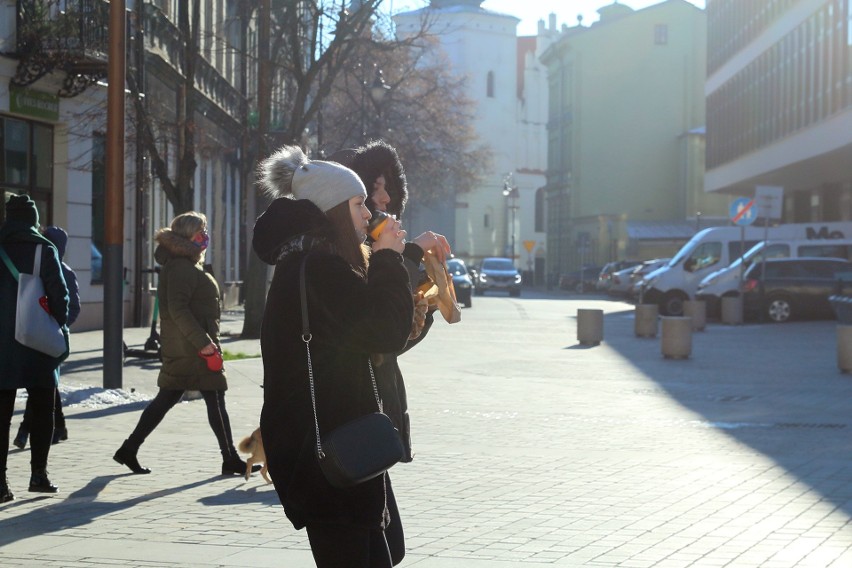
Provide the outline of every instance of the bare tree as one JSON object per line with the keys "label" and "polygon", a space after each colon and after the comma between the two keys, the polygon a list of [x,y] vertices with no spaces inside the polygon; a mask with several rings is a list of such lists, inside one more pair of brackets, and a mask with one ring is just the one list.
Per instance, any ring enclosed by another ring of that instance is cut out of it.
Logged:
{"label": "bare tree", "polygon": [[[360,0],[351,11],[342,8],[343,3],[330,0],[304,0],[296,2],[276,3],[274,11],[266,12],[261,8],[258,18],[270,23],[270,77],[258,77],[258,82],[271,79],[271,88],[265,91],[259,88],[255,109],[273,109],[269,121],[270,130],[265,142],[258,145],[258,160],[268,154],[270,145],[304,144],[306,135],[315,134],[323,108],[335,87],[346,74],[355,69],[365,53],[388,54],[409,48],[426,36],[426,22],[423,32],[400,39],[393,39],[389,17],[380,9],[384,0]],[[259,338],[266,288],[266,270],[260,260],[252,252],[245,287],[246,309],[242,337]],[[261,212],[267,204],[265,198],[256,194],[256,209]],[[267,126],[260,123],[259,128],[263,129]]]}

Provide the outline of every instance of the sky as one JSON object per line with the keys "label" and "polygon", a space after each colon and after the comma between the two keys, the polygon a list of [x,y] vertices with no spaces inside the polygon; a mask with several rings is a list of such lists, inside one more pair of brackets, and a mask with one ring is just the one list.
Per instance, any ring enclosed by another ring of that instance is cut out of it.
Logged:
{"label": "sky", "polygon": [[[577,14],[583,14],[583,25],[587,26],[599,19],[597,9],[603,6],[611,4],[614,0],[484,0],[482,7],[494,11],[512,15],[521,19],[517,29],[519,35],[535,35],[537,30],[537,21],[543,19],[546,23],[550,13],[555,13],[557,17],[557,27],[561,29],[562,23],[573,27],[577,22]],[[386,0],[387,7],[392,9],[392,13],[421,8],[429,4],[429,0]],[[662,0],[619,0],[617,2],[638,10],[658,3]],[[705,0],[686,0],[700,8],[705,8]]]}

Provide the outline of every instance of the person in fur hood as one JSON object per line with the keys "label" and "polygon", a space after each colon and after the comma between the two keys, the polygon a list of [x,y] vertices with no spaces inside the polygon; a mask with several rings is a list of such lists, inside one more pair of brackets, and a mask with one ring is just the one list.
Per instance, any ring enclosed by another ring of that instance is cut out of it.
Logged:
{"label": "person in fur hood", "polygon": [[[261,186],[275,199],[254,224],[253,247],[261,260],[275,266],[262,324],[261,338],[264,372],[264,400],[260,422],[268,469],[287,517],[296,529],[306,528],[316,565],[320,568],[344,566],[355,567],[387,567],[398,564],[404,555],[404,537],[388,473],[344,489],[333,487],[322,474],[316,453],[318,437],[352,420],[377,411],[369,364],[370,354],[400,350],[408,340],[413,314],[413,304],[401,255],[405,234],[398,221],[388,222],[369,254],[364,244],[370,213],[366,206],[366,190],[355,173],[337,163],[309,160],[297,146],[284,146],[260,165]],[[312,392],[302,326],[299,273],[305,260],[305,287],[311,334],[310,355],[314,388]]]}
{"label": "person in fur hood", "polygon": [[114,455],[114,460],[128,467],[134,474],[148,474],[151,470],[140,465],[136,456],[140,446],[187,390],[200,391],[206,404],[209,423],[216,437],[222,456],[221,475],[245,475],[246,463],[240,459],[233,442],[229,418],[225,405],[226,377],[222,363],[219,332],[221,309],[219,287],[214,277],[203,269],[202,261],[209,242],[206,217],[202,213],[188,212],[175,217],[169,228],[160,229],[154,238],[158,244],[154,256],[161,268],[158,289],[161,324],[160,331],[162,364],[158,379],[159,392],[142,413],[137,426]]}
{"label": "person in fur hood", "polygon": [[[382,140],[374,140],[359,148],[341,150],[332,155],[330,159],[351,168],[359,177],[366,187],[368,197],[367,206],[371,212],[382,211],[395,216],[401,220],[408,196],[407,183],[403,166],[395,148]],[[374,359],[377,382],[384,386],[388,395],[385,400],[385,412],[389,415],[400,432],[406,455],[404,461],[409,462],[413,459],[406,389],[396,356],[413,347],[426,336],[433,322],[434,307],[428,310],[425,299],[417,303],[415,327],[404,349],[398,353],[384,353]],[[425,269],[421,264],[426,250],[435,254],[442,264],[451,251],[446,237],[428,230],[406,245],[403,255],[412,288],[415,288]]]}

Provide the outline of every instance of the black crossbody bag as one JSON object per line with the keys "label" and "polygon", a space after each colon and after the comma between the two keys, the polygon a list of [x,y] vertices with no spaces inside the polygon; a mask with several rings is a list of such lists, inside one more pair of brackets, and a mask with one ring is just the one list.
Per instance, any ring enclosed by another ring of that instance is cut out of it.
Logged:
{"label": "black crossbody bag", "polygon": [[371,362],[367,357],[373,391],[379,410],[348,422],[321,436],[317,417],[314,381],[310,348],[311,335],[309,327],[305,272],[307,255],[300,265],[300,294],[302,318],[302,339],[306,346],[307,361],[316,440],[316,453],[321,470],[329,483],[338,488],[352,487],[382,474],[404,457],[404,451],[399,433],[388,416],[384,413]]}

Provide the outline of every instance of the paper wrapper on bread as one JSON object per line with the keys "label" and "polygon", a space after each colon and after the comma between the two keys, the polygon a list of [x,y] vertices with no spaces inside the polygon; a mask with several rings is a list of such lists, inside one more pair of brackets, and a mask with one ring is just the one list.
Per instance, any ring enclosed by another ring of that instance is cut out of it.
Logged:
{"label": "paper wrapper on bread", "polygon": [[448,272],[446,265],[438,260],[434,254],[426,253],[424,256],[424,263],[428,275],[436,285],[425,293],[424,297],[429,301],[430,305],[436,305],[446,321],[451,324],[461,321],[461,310],[457,302],[452,279]]}

